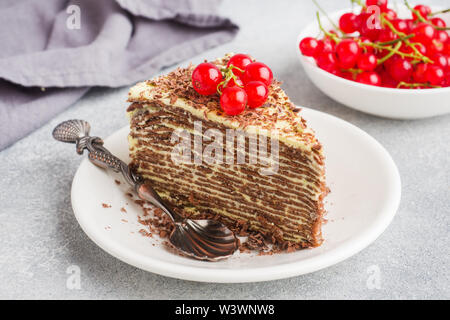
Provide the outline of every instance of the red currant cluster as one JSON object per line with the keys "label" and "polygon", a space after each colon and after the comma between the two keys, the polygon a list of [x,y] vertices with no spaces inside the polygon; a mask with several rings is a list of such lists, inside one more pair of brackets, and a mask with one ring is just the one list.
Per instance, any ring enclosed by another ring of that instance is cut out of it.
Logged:
{"label": "red currant cluster", "polygon": [[[366,0],[365,4],[358,0],[351,0],[361,6],[360,14],[356,14],[351,12],[343,14],[339,20],[339,26],[335,26],[336,30],[327,31],[322,27],[318,14],[319,26],[325,35],[321,40],[310,37],[303,38],[299,46],[303,55],[313,57],[320,68],[342,78],[370,85],[397,88],[437,88],[450,86],[450,39],[445,21],[438,17],[434,17],[437,13],[448,12],[448,10],[432,13],[430,7],[423,5],[417,5],[413,8],[405,1],[406,5],[411,12],[411,18],[405,19],[398,18],[396,12],[388,7],[388,0]],[[378,6],[378,10],[373,11],[371,6]]]}
{"label": "red currant cluster", "polygon": [[256,108],[264,104],[267,99],[269,92],[269,87],[273,79],[273,75],[271,69],[263,63],[253,61],[251,57],[245,54],[236,54],[231,57],[227,64],[226,68],[220,69],[214,64],[205,62],[198,65],[194,70],[192,74],[192,83],[193,87],[199,94],[206,95],[211,95],[218,92],[220,96],[220,105],[223,111],[229,115],[237,115],[243,112],[246,106],[252,108]]}

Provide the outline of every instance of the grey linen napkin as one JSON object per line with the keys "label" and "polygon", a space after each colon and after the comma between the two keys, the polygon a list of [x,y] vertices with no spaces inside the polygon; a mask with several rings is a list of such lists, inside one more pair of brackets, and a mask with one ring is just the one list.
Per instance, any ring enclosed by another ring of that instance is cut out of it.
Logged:
{"label": "grey linen napkin", "polygon": [[0,151],[39,127],[80,98],[93,86],[119,87],[149,78],[163,67],[177,63],[209,48],[231,41],[239,28],[228,19],[216,15],[215,10],[221,0],[80,0],[76,1],[58,0],[1,0],[0,8]]}

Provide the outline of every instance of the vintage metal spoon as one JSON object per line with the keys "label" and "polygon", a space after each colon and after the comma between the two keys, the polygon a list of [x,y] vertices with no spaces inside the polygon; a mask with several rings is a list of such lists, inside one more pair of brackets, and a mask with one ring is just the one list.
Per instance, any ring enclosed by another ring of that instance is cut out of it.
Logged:
{"label": "vintage metal spoon", "polygon": [[57,125],[53,131],[53,136],[56,140],[69,143],[75,143],[77,153],[81,155],[86,148],[89,152],[88,157],[92,163],[102,168],[111,169],[116,172],[120,172],[128,183],[132,186],[140,198],[151,203],[160,208],[172,219],[175,227],[169,237],[170,243],[183,254],[197,259],[204,260],[214,261],[228,257],[234,253],[238,247],[238,241],[234,233],[230,230],[222,223],[218,221],[207,219],[197,220],[185,219],[171,209],[142,177],[132,172],[126,163],[116,157],[103,146],[103,141],[98,137],[93,137],[89,136],[90,127],[89,123],[83,120],[69,120]]}

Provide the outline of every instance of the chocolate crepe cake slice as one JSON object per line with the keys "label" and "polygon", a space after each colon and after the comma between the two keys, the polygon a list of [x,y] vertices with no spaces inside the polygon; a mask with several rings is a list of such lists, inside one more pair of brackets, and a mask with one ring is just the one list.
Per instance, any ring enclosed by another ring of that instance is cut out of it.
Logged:
{"label": "chocolate crepe cake slice", "polygon": [[[283,248],[315,247],[322,243],[321,227],[324,211],[323,200],[327,192],[322,147],[312,131],[276,81],[269,87],[269,97],[264,106],[254,109],[248,108],[237,116],[226,115],[220,108],[218,95],[202,96],[192,88],[191,76],[194,66],[190,65],[186,68],[180,68],[164,76],[137,84],[130,89],[128,101],[131,103],[127,110],[130,122],[129,146],[132,168],[150,182],[162,198],[184,215],[197,217],[212,216],[218,218],[230,226],[239,225],[267,236]],[[267,161],[253,161],[254,147],[250,141],[256,135],[267,139],[267,155],[277,152],[277,158],[272,157]],[[227,64],[230,54],[213,62],[220,67]],[[210,145],[213,141],[224,147],[211,152]],[[201,157],[206,154],[213,155],[216,162]],[[179,155],[189,149],[182,161],[173,155]],[[223,141],[218,141],[217,131],[223,134]],[[238,141],[246,143],[244,148],[238,149]],[[229,155],[234,155],[234,161],[227,161]],[[228,134],[237,132],[236,136],[230,139]],[[181,141],[185,142],[184,149],[180,149]],[[236,162],[239,154],[242,163]],[[217,134],[211,139],[211,132]]]}

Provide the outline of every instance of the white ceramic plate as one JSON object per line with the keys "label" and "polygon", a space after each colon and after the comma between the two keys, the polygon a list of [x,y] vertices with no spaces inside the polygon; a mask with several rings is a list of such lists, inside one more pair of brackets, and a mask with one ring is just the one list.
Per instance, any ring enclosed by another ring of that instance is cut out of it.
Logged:
{"label": "white ceramic plate", "polygon": [[[315,271],[335,264],[355,254],[373,242],[388,226],[396,212],[400,201],[401,187],[399,173],[390,155],[377,141],[363,131],[345,121],[324,113],[304,108],[301,113],[316,132],[319,140],[323,143],[326,158],[327,184],[332,192],[325,198],[329,221],[323,228],[325,243],[317,248],[268,256],[259,256],[236,252],[230,259],[218,262],[210,262],[198,261],[176,255],[166,250],[160,239],[145,237],[138,232],[144,227],[137,222],[137,217],[142,214],[142,209],[131,201],[124,191],[124,183],[118,186],[114,181],[117,177],[93,165],[87,159],[83,160],[74,178],[72,188],[72,205],[77,219],[82,228],[93,241],[108,253],[129,264],[148,271],[171,277],[196,281],[230,283],[264,281],[290,277]],[[129,128],[125,127],[105,140],[106,147],[125,161],[129,161],[127,136]],[[112,208],[103,208],[102,203],[110,204]],[[120,211],[122,207],[126,209],[126,213]]]}
{"label": "white ceramic plate", "polygon": [[[300,41],[305,37],[309,36],[316,37],[320,31],[316,19],[306,26],[298,36],[295,49],[302,65],[307,75],[310,79],[320,90],[331,98],[349,107],[371,114],[384,117],[398,119],[415,119],[436,116],[450,113],[450,87],[434,89],[414,90],[388,88],[365,85],[336,76],[317,67],[313,58],[304,56],[300,53],[299,46]],[[351,7],[328,15],[335,23],[341,15],[346,12],[351,12]],[[399,12],[401,17],[409,16],[410,12],[405,6],[399,4]],[[321,20],[323,25],[326,30],[332,29],[331,23],[322,15]],[[450,26],[450,14],[440,15]],[[434,12],[441,8],[433,7]]]}

